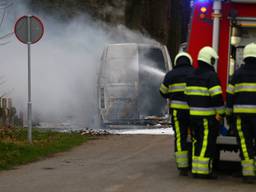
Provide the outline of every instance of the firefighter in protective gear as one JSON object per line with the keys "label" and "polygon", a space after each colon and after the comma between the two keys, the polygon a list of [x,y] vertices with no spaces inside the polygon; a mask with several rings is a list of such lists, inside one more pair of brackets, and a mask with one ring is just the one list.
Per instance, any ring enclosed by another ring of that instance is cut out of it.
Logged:
{"label": "firefighter in protective gear", "polygon": [[160,87],[160,92],[163,97],[169,99],[169,110],[175,134],[175,155],[176,163],[181,175],[185,176],[188,175],[189,167],[188,146],[187,141],[187,137],[189,125],[189,116],[188,107],[184,93],[186,85],[186,78],[195,70],[192,66],[192,62],[193,62],[191,57],[188,53],[184,52],[180,52],[175,56],[174,66],[173,70],[169,71],[166,75]]}
{"label": "firefighter in protective gear", "polygon": [[198,67],[192,75],[188,79],[185,91],[185,95],[187,96],[187,101],[189,106],[189,110],[191,123],[190,125],[192,130],[192,172],[193,176],[207,178],[212,179],[216,178],[212,170],[212,165],[215,152],[216,144],[216,140],[219,133],[219,122],[218,122],[225,113],[224,103],[222,96],[222,91],[219,80],[213,66],[217,63],[218,56],[214,49],[208,46],[203,48],[199,51],[198,58]]}
{"label": "firefighter in protective gear", "polygon": [[249,181],[254,179],[255,175],[255,166],[256,164],[255,159],[256,151],[255,147],[256,137],[256,77],[256,43],[251,43],[244,47],[243,58],[245,64],[236,71],[233,76],[227,88],[227,115],[233,115],[234,117],[237,134],[238,141],[240,145],[240,149],[241,153],[240,155],[241,159],[242,171],[243,179]]}

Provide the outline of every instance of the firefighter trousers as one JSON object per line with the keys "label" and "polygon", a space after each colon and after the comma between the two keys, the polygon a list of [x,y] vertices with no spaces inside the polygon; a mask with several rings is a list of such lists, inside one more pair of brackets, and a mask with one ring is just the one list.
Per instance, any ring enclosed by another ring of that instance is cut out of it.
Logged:
{"label": "firefighter trousers", "polygon": [[177,167],[178,169],[182,169],[190,167],[189,166],[188,146],[187,140],[189,125],[190,123],[189,112],[188,110],[176,109],[172,109],[170,110],[171,114],[171,118],[174,130],[175,140],[175,156]]}
{"label": "firefighter trousers", "polygon": [[212,173],[212,168],[213,160],[216,150],[216,141],[219,131],[219,124],[215,118],[215,116],[191,116],[191,120],[192,140],[192,172],[193,174],[204,175],[208,175]]}
{"label": "firefighter trousers", "polygon": [[256,164],[255,160],[256,152],[255,146],[256,148],[256,115],[235,115],[235,121],[237,133],[238,142],[240,147],[240,153],[242,169],[242,175],[245,176],[255,176],[255,170]]}

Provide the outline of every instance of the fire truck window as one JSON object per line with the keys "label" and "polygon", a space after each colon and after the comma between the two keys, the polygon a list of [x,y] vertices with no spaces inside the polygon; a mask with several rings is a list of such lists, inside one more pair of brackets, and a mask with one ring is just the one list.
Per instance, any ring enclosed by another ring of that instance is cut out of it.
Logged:
{"label": "fire truck window", "polygon": [[[243,60],[243,50],[246,45],[252,42],[256,42],[256,28],[254,27],[246,27],[236,26],[237,29],[236,30],[232,29],[232,33],[235,32],[233,33],[235,34],[231,34],[231,39],[229,65],[229,77],[233,75],[234,71],[238,69],[244,63]],[[239,33],[236,32],[239,31]]]}

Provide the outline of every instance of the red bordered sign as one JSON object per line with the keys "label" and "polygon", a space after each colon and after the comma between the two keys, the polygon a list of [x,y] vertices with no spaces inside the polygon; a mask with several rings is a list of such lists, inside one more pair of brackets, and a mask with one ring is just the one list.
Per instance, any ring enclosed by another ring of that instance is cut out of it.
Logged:
{"label": "red bordered sign", "polygon": [[[42,38],[44,31],[44,27],[42,21],[38,18],[34,16],[21,16],[16,22],[14,27],[14,31],[16,36],[18,40],[25,44],[31,43],[32,44],[33,44],[37,42]],[[29,40],[29,36],[30,34],[30,38]]]}

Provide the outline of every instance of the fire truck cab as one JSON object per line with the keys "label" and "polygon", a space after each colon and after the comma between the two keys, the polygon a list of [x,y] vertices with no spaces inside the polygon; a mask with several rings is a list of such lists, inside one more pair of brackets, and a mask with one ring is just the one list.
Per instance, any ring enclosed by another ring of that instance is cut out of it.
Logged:
{"label": "fire truck cab", "polygon": [[[195,62],[194,64],[197,68],[197,56],[200,49],[205,46],[212,46],[217,51],[219,56],[218,65],[216,66],[216,70],[220,79],[222,88],[225,96],[226,89],[229,78],[233,75],[234,71],[240,67],[243,63],[242,55],[244,46],[251,42],[256,42],[256,0],[195,0],[192,4],[192,11],[191,20],[189,28],[189,35],[187,45],[187,50],[191,55]],[[235,136],[224,136],[222,135],[218,137],[217,142],[219,151],[223,149],[230,150],[238,150],[238,145]]]}

